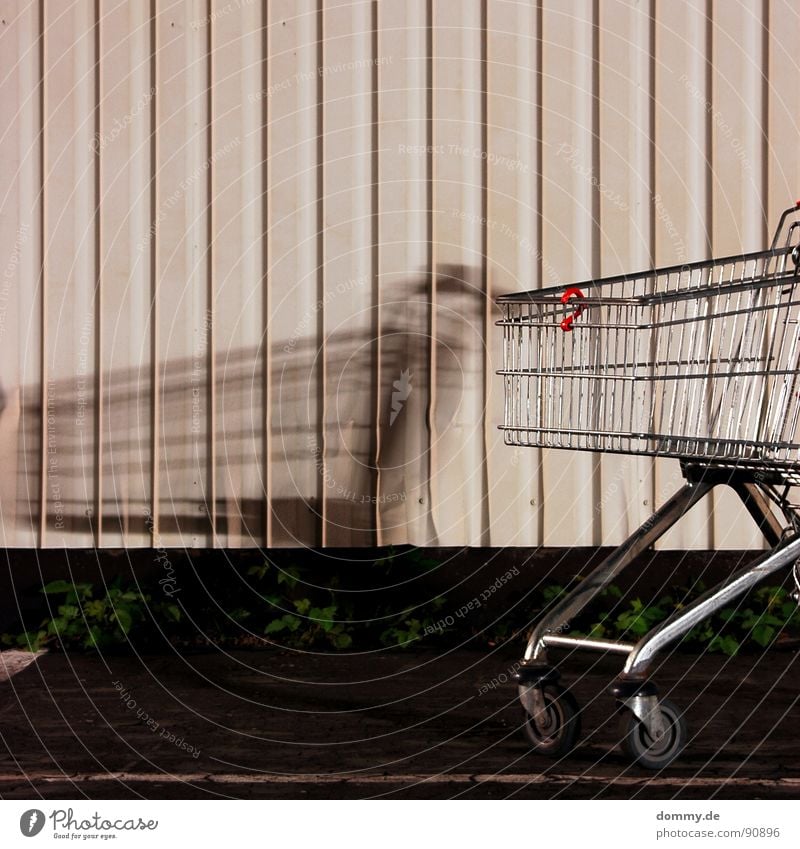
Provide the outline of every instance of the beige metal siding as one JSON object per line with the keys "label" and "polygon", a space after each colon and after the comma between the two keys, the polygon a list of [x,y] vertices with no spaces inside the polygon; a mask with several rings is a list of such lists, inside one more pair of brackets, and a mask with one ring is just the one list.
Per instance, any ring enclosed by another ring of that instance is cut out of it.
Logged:
{"label": "beige metal siding", "polygon": [[[787,0],[574,0],[0,0],[0,135],[0,388],[0,531],[3,546],[354,546],[410,542],[422,545],[587,545],[619,542],[678,486],[677,462],[506,449],[496,428],[502,414],[501,383],[492,377],[502,353],[491,300],[496,294],[763,246],[779,213],[800,191],[798,9]],[[671,547],[760,545],[733,500],[724,494],[693,512],[665,541]]]}

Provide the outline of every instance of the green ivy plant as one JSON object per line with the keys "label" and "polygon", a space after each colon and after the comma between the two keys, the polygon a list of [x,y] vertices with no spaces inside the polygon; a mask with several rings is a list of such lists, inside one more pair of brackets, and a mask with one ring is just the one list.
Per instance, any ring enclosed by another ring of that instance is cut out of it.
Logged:
{"label": "green ivy plant", "polygon": [[270,639],[295,648],[306,648],[325,643],[336,649],[348,649],[353,643],[347,619],[338,619],[339,607],[329,591],[326,604],[316,604],[302,593],[301,577],[299,571],[293,567],[283,570],[277,570],[268,563],[251,566],[247,574],[256,580],[263,582],[274,569],[276,590],[262,595],[263,599],[271,609],[273,618],[269,618],[263,629],[263,634]]}
{"label": "green ivy plant", "polygon": [[[779,586],[766,586],[755,590],[736,606],[726,607],[707,620],[694,627],[683,639],[683,644],[691,648],[734,656],[744,647],[751,644],[764,649],[781,637],[788,638],[800,633],[800,608],[791,598],[787,589]],[[680,587],[647,605],[638,598],[631,599],[621,610],[617,603],[611,610],[602,611],[582,633],[598,638],[637,639],[662,622],[674,611],[682,609],[707,590],[701,581],[692,585]],[[621,594],[617,588],[612,586],[603,595],[604,599],[619,599]]]}
{"label": "green ivy plant", "polygon": [[299,565],[280,568],[266,560],[247,567],[242,582],[229,570],[204,576],[202,581],[183,581],[179,594],[167,598],[153,579],[148,585],[118,578],[107,585],[57,580],[42,588],[48,600],[48,614],[38,626],[15,635],[3,634],[0,643],[38,650],[47,647],[60,650],[95,650],[156,649],[166,641],[180,646],[197,647],[212,645],[243,647],[270,645],[305,650],[337,650],[418,645],[445,602],[441,597],[430,599],[425,575],[440,564],[414,550],[399,552],[391,550],[374,564],[351,571],[350,582],[369,578],[367,591],[353,592],[342,586],[343,576],[326,576],[325,587],[321,587],[318,573]]}
{"label": "green ivy plant", "polygon": [[[96,587],[91,583],[56,580],[43,587],[42,592],[51,599],[49,606],[51,614],[42,621],[38,629],[24,632],[14,638],[5,635],[3,642],[36,651],[48,646],[88,649],[107,649],[125,644],[130,633],[146,621],[152,604],[151,596],[135,586],[123,587],[121,579],[117,578],[106,587]],[[166,622],[179,622],[181,618],[180,606],[171,602],[160,602],[154,610]],[[64,597],[57,604],[52,601],[60,596]]]}
{"label": "green ivy plant", "polygon": [[[568,593],[570,586],[551,584],[543,587],[515,614],[486,625],[480,618],[491,611],[460,619],[458,627],[443,627],[448,607],[445,596],[430,597],[428,573],[440,564],[414,551],[398,553],[391,551],[373,565],[378,583],[368,592],[352,592],[341,585],[342,576],[329,578],[324,588],[315,583],[319,576],[300,566],[279,567],[263,561],[245,570],[249,595],[226,573],[170,599],[154,583],[150,587],[118,578],[101,586],[86,582],[53,581],[43,588],[50,612],[37,627],[1,637],[0,642],[36,651],[46,647],[63,650],[105,651],[130,647],[156,649],[166,641],[182,646],[225,645],[230,647],[268,645],[307,650],[333,650],[418,647],[472,639],[475,644],[493,645],[520,637],[534,619]],[[689,631],[682,644],[691,649],[734,655],[746,646],[764,649],[776,641],[800,635],[800,612],[785,587],[764,586]],[[638,597],[623,601],[621,589],[612,585],[600,595],[600,611],[564,626],[572,633],[611,639],[636,640],[706,591],[701,581],[672,589],[649,603]]]}

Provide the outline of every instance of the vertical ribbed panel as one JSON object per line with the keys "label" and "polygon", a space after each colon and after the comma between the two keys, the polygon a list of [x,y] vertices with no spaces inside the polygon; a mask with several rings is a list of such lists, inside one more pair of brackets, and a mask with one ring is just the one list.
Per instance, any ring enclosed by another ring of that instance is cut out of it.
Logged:
{"label": "vertical ribbed panel", "polygon": [[374,544],[376,479],[373,467],[373,436],[376,425],[374,398],[377,330],[374,326],[375,281],[372,265],[373,202],[372,105],[371,91],[373,78],[372,4],[367,0],[324,0],[323,62],[319,74],[323,85],[324,167],[322,183],[325,199],[323,219],[324,239],[322,294],[322,338],[316,341],[325,347],[324,367],[327,393],[323,420],[325,457],[323,546],[357,546]]}
{"label": "vertical ribbed panel", "polygon": [[[3,113],[0,201],[0,497],[4,546],[362,546],[378,544],[499,545],[586,545],[618,542],[672,493],[680,481],[677,462],[506,448],[496,427],[502,416],[502,382],[493,375],[503,355],[492,298],[498,294],[762,247],[779,213],[800,190],[797,66],[798,11],[790,2],[698,0],[659,3],[478,0],[252,0],[64,0],[0,0],[0,97]],[[729,495],[695,509],[664,541],[670,547],[741,547],[761,544]]]}
{"label": "vertical ribbed panel", "polygon": [[[258,97],[266,81],[261,56],[264,45],[263,10],[256,4],[243,5],[239,15],[220,15],[211,22],[213,41],[213,150],[230,151],[215,160],[212,191],[213,229],[212,295],[214,323],[215,400],[216,530],[218,545],[249,546],[261,544],[265,537],[264,485],[266,426],[264,415],[266,347],[263,332],[266,303],[264,224],[265,155],[264,119],[270,103]],[[226,7],[222,2],[215,10]]]}
{"label": "vertical ribbed panel", "polygon": [[204,547],[212,544],[210,518],[213,491],[210,426],[212,405],[208,371],[213,359],[214,315],[209,282],[209,189],[218,161],[235,153],[243,141],[237,136],[227,148],[210,149],[208,84],[209,74],[208,35],[207,4],[195,1],[160,5],[155,27],[158,38],[158,106],[156,114],[158,139],[156,217],[158,246],[157,277],[157,320],[153,328],[158,340],[157,392],[160,396],[158,454],[159,476],[157,499],[160,537],[164,545]]}
{"label": "vertical ribbed panel", "polygon": [[[596,19],[598,12],[596,3],[568,4],[545,2],[543,19],[543,182],[544,225],[542,250],[546,263],[545,284],[552,285],[591,278],[599,273],[598,166],[598,120],[596,91],[598,83]],[[543,454],[544,518],[544,544],[559,546],[597,544],[600,540],[600,517],[595,508],[598,500],[601,465],[599,456],[551,451]]]}
{"label": "vertical ribbed panel", "polygon": [[[622,3],[600,4],[600,102],[599,109],[600,135],[598,188],[601,226],[600,230],[601,272],[605,275],[624,273],[653,266],[654,227],[655,107],[653,89],[656,70],[653,52],[655,33],[654,9],[656,4],[652,1],[635,4]],[[600,494],[594,511],[602,520],[602,539],[623,540],[653,512],[654,479],[653,462],[649,459],[630,456],[604,461]]]}
{"label": "vertical ribbed panel", "polygon": [[435,338],[431,340],[436,349],[434,380],[436,389],[432,413],[435,437],[432,472],[437,498],[433,508],[436,535],[439,545],[480,545],[483,541],[482,518],[485,494],[482,468],[484,459],[483,412],[485,268],[483,254],[483,203],[481,63],[481,4],[475,0],[449,0],[433,3],[435,39],[433,62],[436,110],[433,119],[436,188],[433,212],[433,237],[436,263]]}
{"label": "vertical ribbed panel", "polygon": [[[488,148],[494,156],[487,163],[486,223],[488,279],[493,293],[518,291],[542,286],[541,225],[541,98],[543,74],[541,63],[541,2],[520,7],[506,2],[490,2],[489,6],[488,59]],[[492,544],[537,545],[542,541],[541,451],[506,448],[491,427],[503,418],[503,386],[499,379],[491,380],[487,415],[489,454],[489,524]],[[502,335],[491,327],[488,343],[492,369],[502,364]]]}
{"label": "vertical ribbed panel", "polygon": [[379,385],[378,396],[380,498],[378,504],[381,543],[401,543],[410,538],[427,539],[433,538],[428,481],[430,458],[426,417],[430,394],[430,358],[429,191],[428,110],[429,106],[427,0],[402,4],[375,3],[379,13],[379,37],[377,45],[378,119],[376,141],[378,149],[377,198],[379,212],[375,234],[378,240],[378,316],[380,323]]}
{"label": "vertical ribbed panel", "polygon": [[[101,64],[104,95],[101,102],[100,131],[97,147],[101,165],[101,228],[102,330],[100,365],[103,378],[102,441],[103,543],[108,546],[147,545],[150,539],[147,513],[152,487],[152,432],[150,411],[152,402],[150,319],[150,297],[152,281],[149,180],[150,170],[150,118],[155,96],[150,75],[150,24],[149,3],[130,4],[124,0],[105,0],[101,29],[105,59]],[[120,119],[133,107],[135,119],[125,123]]]}
{"label": "vertical ribbed panel", "polygon": [[[679,264],[711,256],[713,219],[712,194],[713,155],[709,105],[712,94],[711,53],[715,31],[707,13],[711,11],[711,0],[678,0],[667,9],[663,4],[656,4],[655,156],[656,160],[654,206],[656,217],[655,261],[658,265]],[[706,499],[694,508],[680,525],[665,535],[662,543],[667,547],[710,548],[713,544],[710,500]],[[655,465],[656,479],[656,506],[660,506],[675,490],[682,480],[677,463],[657,461]]]}
{"label": "vertical ribbed panel", "polygon": [[0,405],[0,455],[4,472],[0,477],[0,502],[3,511],[0,526],[4,545],[35,546],[41,543],[42,445],[41,374],[42,366],[41,348],[43,213],[42,171],[44,152],[41,130],[44,101],[42,74],[44,44],[41,38],[42,4],[19,2],[2,4],[5,25],[0,33],[0,98],[6,118],[1,137],[4,154],[0,159],[0,346]]}
{"label": "vertical ribbed panel", "polygon": [[91,546],[95,541],[94,529],[96,442],[94,407],[99,397],[95,356],[97,319],[95,298],[97,279],[95,192],[97,158],[95,154],[95,7],[92,0],[72,3],[54,6],[45,2],[45,113],[44,144],[46,149],[44,183],[46,275],[42,316],[44,376],[46,387],[46,469],[44,493],[45,544],[55,546]]}
{"label": "vertical ribbed panel", "polygon": [[[741,250],[754,251],[770,243],[774,226],[765,174],[766,151],[765,147],[768,46],[763,38],[767,4],[760,0],[744,0],[733,5],[715,0],[713,11],[714,26],[711,79],[713,104],[711,161],[713,165],[712,202],[712,251],[718,255],[729,255]],[[714,545],[721,547],[758,547],[763,544],[759,532],[747,518],[735,494],[721,489],[714,495]],[[785,194],[778,201],[787,206]]]}

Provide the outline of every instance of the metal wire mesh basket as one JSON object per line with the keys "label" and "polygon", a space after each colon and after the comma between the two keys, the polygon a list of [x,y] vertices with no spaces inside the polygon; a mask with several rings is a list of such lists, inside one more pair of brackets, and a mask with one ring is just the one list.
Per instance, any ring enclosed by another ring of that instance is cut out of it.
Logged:
{"label": "metal wire mesh basket", "polygon": [[800,409],[800,287],[798,281],[800,226],[796,208],[784,212],[770,250],[590,281],[565,288],[552,288],[504,296],[497,300],[503,310],[504,356],[504,434],[506,444],[668,456],[741,466],[788,467],[800,466],[800,435],[796,434]]}
{"label": "metal wire mesh basket", "polygon": [[[800,485],[800,275],[800,206],[784,212],[770,250],[502,297],[504,345],[505,441],[510,444],[678,457],[682,462],[683,486],[587,576],[537,618],[529,634],[525,654],[516,674],[527,744],[543,755],[560,758],[573,748],[579,739],[580,708],[573,694],[558,683],[560,673],[548,654],[553,650],[588,651],[625,655],[624,667],[611,688],[621,713],[621,746],[626,756],[643,768],[661,770],[679,756],[689,737],[680,708],[660,696],[649,675],[656,658],[695,627],[771,576],[791,567],[800,594],[800,509],[789,500],[793,486]],[[631,642],[567,633],[569,626],[625,570],[719,485],[735,491],[771,549]]]}

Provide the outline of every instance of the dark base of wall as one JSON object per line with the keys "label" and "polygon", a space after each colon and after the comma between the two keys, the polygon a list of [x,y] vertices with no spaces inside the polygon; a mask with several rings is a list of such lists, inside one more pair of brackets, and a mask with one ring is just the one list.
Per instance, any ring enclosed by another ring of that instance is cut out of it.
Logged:
{"label": "dark base of wall", "polygon": [[[159,552],[148,549],[114,550],[6,550],[6,562],[0,574],[0,630],[9,629],[21,620],[31,626],[47,611],[41,588],[52,580],[63,579],[101,584],[121,575],[125,580],[157,580],[168,572],[179,582],[195,582],[222,570],[243,571],[267,557],[279,567],[301,564],[319,570],[321,584],[332,572],[347,576],[348,585],[370,586],[370,564],[387,553],[385,549],[363,549],[346,550],[277,549],[267,552],[256,550],[212,550]],[[497,616],[537,587],[565,582],[577,575],[586,575],[611,549],[579,548],[565,549],[547,548],[442,548],[419,550],[422,555],[438,561],[441,565],[430,573],[431,595],[444,594],[454,609],[478,597],[510,569],[519,572],[491,593],[490,606]],[[623,590],[647,599],[658,595],[662,589],[699,578],[711,586],[755,556],[756,552],[663,551],[646,553],[617,583]]]}

